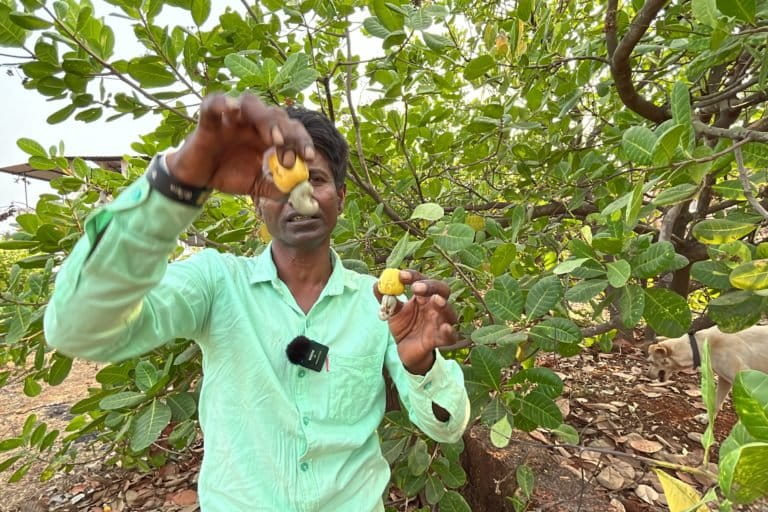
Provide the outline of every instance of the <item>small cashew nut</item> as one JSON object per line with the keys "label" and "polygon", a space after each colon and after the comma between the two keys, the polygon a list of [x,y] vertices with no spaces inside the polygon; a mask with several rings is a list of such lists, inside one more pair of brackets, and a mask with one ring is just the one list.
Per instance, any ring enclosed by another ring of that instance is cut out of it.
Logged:
{"label": "small cashew nut", "polygon": [[378,281],[377,286],[379,291],[382,295],[381,304],[378,317],[382,320],[387,320],[394,315],[398,301],[397,297],[405,292],[405,288],[399,277],[399,269],[391,268],[387,268],[382,273]]}

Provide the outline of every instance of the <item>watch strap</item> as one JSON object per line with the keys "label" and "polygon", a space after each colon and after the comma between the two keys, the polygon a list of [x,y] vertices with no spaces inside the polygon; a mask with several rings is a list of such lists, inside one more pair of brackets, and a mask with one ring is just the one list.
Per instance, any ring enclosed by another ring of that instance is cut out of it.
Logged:
{"label": "watch strap", "polygon": [[208,188],[195,187],[184,184],[172,175],[167,167],[164,154],[157,154],[150,162],[146,175],[151,187],[165,196],[173,200],[190,206],[201,207],[212,193],[212,189]]}

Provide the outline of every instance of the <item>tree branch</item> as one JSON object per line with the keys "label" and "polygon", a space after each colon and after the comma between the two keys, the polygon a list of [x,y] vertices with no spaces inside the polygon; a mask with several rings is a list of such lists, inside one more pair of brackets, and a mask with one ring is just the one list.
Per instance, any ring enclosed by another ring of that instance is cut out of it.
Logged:
{"label": "tree branch", "polygon": [[617,91],[624,105],[643,117],[656,123],[660,123],[670,118],[669,112],[647,100],[638,93],[632,81],[632,71],[630,63],[632,51],[647,31],[651,23],[668,0],[647,0],[645,4],[635,17],[628,31],[616,46],[613,52],[610,51],[616,38],[616,1],[610,0],[608,9],[606,13],[606,38],[611,60],[611,72],[615,82]]}
{"label": "tree branch", "polygon": [[748,201],[753,207],[764,219],[768,220],[768,212],[757,200],[754,196],[751,189],[751,184],[748,177],[746,169],[744,165],[742,151],[740,147],[737,147],[734,152],[739,172],[739,178],[741,182],[744,194]]}
{"label": "tree branch", "polygon": [[731,128],[721,128],[708,125],[700,121],[694,120],[693,123],[694,128],[697,133],[716,137],[726,138],[734,140],[743,140],[748,139],[752,141],[756,141],[768,143],[768,133],[761,132],[756,130],[739,127]]}
{"label": "tree branch", "polygon": [[91,57],[101,65],[111,71],[118,78],[144,97],[161,107],[172,112],[191,123],[195,124],[195,119],[181,111],[167,104],[153,95],[118,71],[113,65],[102,59],[85,44],[78,39],[76,34],[69,30],[67,26],[52,13],[48,7],[43,6],[43,8],[62,32],[75,43]]}

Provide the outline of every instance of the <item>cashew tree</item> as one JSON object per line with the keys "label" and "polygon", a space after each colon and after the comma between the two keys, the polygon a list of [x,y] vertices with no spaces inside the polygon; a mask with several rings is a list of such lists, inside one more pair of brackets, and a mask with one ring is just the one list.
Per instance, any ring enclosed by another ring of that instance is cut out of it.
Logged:
{"label": "cashew tree", "polygon": [[[487,1],[277,0],[230,2],[212,15],[212,0],[110,0],[96,4],[89,1],[0,0],[1,65],[23,86],[57,102],[46,122],[106,123],[124,116],[154,116],[156,128],[134,140],[122,175],[67,156],[55,141],[17,140],[33,168],[61,171],[33,210],[16,216],[16,231],[0,243],[3,254],[14,255],[0,303],[0,362],[15,364],[0,374],[0,384],[21,383],[31,397],[66,379],[72,360],[46,348],[41,321],[57,269],[83,231],[84,218],[143,172],[151,155],[178,145],[194,126],[197,107],[205,94],[250,92],[275,105],[302,103],[321,110],[339,126],[350,143],[349,194],[333,242],[348,267],[375,274],[386,266],[410,267],[449,281],[460,318],[461,341],[445,353],[463,363],[474,419],[490,426],[493,444],[505,447],[513,429],[549,428],[571,442],[579,439],[554,402],[564,386],[555,372],[534,366],[537,352],[572,356],[592,344],[608,350],[617,331],[639,328],[671,337],[714,322],[727,332],[754,325],[768,309],[768,209],[768,0]],[[95,376],[100,386],[75,404],[67,431],[57,432],[33,415],[15,437],[0,441],[0,469],[19,482],[42,455],[48,462],[41,478],[71,469],[77,440],[94,433],[125,466],[146,469],[164,464],[169,455],[158,444],[183,449],[196,441],[196,391],[200,376],[200,354],[193,341],[180,339],[144,357],[105,367]],[[403,413],[391,411],[382,425],[383,450],[393,469],[392,485],[426,505],[440,503],[447,511],[468,509],[458,490],[467,482],[459,461],[462,445],[437,446],[418,435]],[[247,199],[216,194],[180,241],[174,259],[204,246],[248,256],[263,250],[267,236]],[[139,55],[118,57],[117,21],[128,26],[143,48]],[[750,471],[733,470],[738,485],[722,486],[723,496],[735,499],[751,484]],[[756,457],[734,458],[732,468],[752,468]],[[757,437],[748,440],[763,447],[768,439]]]}

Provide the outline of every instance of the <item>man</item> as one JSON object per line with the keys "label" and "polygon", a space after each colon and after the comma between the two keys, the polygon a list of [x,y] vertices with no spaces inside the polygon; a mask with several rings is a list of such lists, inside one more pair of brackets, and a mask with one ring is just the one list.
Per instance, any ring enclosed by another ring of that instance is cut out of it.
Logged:
{"label": "man", "polygon": [[[407,270],[400,274],[414,295],[386,323],[379,320],[374,278],[346,270],[330,247],[330,238],[345,197],[344,177],[347,148],[344,139],[324,116],[308,111],[271,108],[246,94],[237,100],[213,95],[203,102],[198,125],[178,152],[153,159],[148,172],[87,221],[84,235],[63,265],[44,319],[48,344],[67,354],[103,361],[133,358],[179,336],[196,340],[202,350],[204,375],[198,414],[204,434],[205,452],[198,487],[203,512],[262,511],[304,511],[363,512],[384,510],[381,496],[389,480],[389,467],[382,456],[376,430],[383,416],[385,396],[382,368],[386,366],[414,423],[438,442],[456,442],[468,421],[469,405],[459,365],[443,359],[436,348],[455,342],[456,315],[448,302],[449,286]],[[243,258],[206,250],[182,262],[166,264],[178,236],[194,220],[211,187],[231,194],[250,194],[273,238],[269,247],[257,258]],[[261,170],[264,152],[276,146],[282,165],[292,167],[298,154],[307,161],[318,212],[311,216],[298,215]],[[285,349],[300,339],[329,347],[320,368],[308,369],[289,360]]]}

